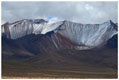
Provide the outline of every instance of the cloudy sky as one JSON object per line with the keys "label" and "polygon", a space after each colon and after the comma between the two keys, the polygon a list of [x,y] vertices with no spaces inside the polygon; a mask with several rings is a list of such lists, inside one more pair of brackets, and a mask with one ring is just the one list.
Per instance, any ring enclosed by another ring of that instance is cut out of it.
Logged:
{"label": "cloudy sky", "polygon": [[32,19],[47,18],[49,16],[57,17],[60,20],[64,20],[64,19],[81,23],[101,23],[103,22],[111,19],[112,21],[117,22],[118,17],[118,3],[116,2],[2,2],[2,24],[6,22],[12,22],[23,19]]}

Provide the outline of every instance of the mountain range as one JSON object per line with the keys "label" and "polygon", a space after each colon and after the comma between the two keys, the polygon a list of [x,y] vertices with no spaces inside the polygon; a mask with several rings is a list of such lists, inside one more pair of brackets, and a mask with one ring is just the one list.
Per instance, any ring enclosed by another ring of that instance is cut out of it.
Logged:
{"label": "mountain range", "polygon": [[[38,76],[37,71],[46,70],[56,71],[56,75],[67,76],[71,76],[83,78],[88,78],[88,77],[92,78],[96,77],[97,78],[116,78],[117,76],[117,53],[118,33],[117,35],[118,29],[118,24],[113,22],[110,20],[105,22],[101,24],[84,24],[68,21],[67,20],[55,22],[48,22],[43,19],[26,19],[18,21],[17,21],[13,23],[6,23],[2,25],[2,70],[3,68],[2,75],[5,76],[21,76],[21,74],[28,76],[34,76],[33,74],[25,75],[28,74],[32,69],[32,72]],[[73,72],[72,73],[72,74],[59,73],[57,71]],[[51,71],[51,75],[49,71],[49,75],[53,76]],[[76,72],[81,72],[80,74]],[[78,76],[81,75],[83,76]],[[91,76],[86,76],[89,75]]]}

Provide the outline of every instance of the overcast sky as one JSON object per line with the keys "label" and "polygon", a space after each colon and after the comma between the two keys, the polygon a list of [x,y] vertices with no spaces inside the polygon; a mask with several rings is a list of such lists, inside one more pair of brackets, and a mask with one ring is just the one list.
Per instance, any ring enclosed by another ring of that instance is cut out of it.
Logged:
{"label": "overcast sky", "polygon": [[23,19],[36,19],[45,18],[49,16],[53,16],[56,17],[61,20],[65,20],[64,19],[81,23],[101,23],[103,22],[111,19],[112,21],[117,22],[118,17],[118,3],[116,2],[2,2],[2,24],[6,22],[12,22]]}

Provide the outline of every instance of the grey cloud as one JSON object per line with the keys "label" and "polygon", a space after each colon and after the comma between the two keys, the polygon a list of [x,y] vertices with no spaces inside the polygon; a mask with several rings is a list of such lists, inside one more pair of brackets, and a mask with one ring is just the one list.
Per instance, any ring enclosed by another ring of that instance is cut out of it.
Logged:
{"label": "grey cloud", "polygon": [[30,19],[45,18],[49,16],[54,16],[60,19],[64,20],[64,19],[73,21],[83,23],[101,23],[107,20],[111,20],[110,19],[115,22],[119,22],[117,21],[118,17],[118,11],[117,6],[118,8],[118,2],[2,2],[2,23],[8,22],[12,22],[23,19]]}

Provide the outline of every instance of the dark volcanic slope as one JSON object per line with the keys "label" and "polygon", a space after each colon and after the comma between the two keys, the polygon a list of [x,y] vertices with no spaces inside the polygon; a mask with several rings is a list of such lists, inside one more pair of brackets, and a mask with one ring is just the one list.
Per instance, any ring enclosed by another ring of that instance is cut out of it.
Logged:
{"label": "dark volcanic slope", "polygon": [[61,49],[71,49],[75,48],[76,44],[73,43],[67,39],[63,37],[59,34],[58,33],[54,34],[54,32],[50,32],[45,35],[28,35],[24,37],[14,40],[5,38],[6,37],[2,37],[2,47],[3,55],[8,55],[13,57],[14,56],[32,56],[42,53],[47,53],[49,51],[55,51]]}
{"label": "dark volcanic slope", "polygon": [[[116,35],[109,40],[107,44],[103,47],[95,49],[87,50],[78,50],[74,48],[78,46],[75,44],[74,44],[65,38],[60,35],[56,33],[51,32],[46,35],[39,35],[35,36],[33,35],[29,35],[19,39],[15,40],[11,40],[4,37],[2,37],[2,46],[3,60],[17,59],[24,60],[23,63],[27,64],[31,64],[36,66],[37,67],[47,68],[62,69],[82,70],[87,70],[86,67],[87,66],[92,71],[90,68],[105,68],[100,71],[104,70],[109,70],[113,69],[116,70],[117,66],[117,47],[113,45],[114,44],[117,43],[117,37],[115,38]],[[68,69],[67,66],[70,66]],[[98,70],[99,72],[100,70],[100,69]],[[112,46],[114,47],[109,47]],[[93,66],[91,67],[88,66]]]}

